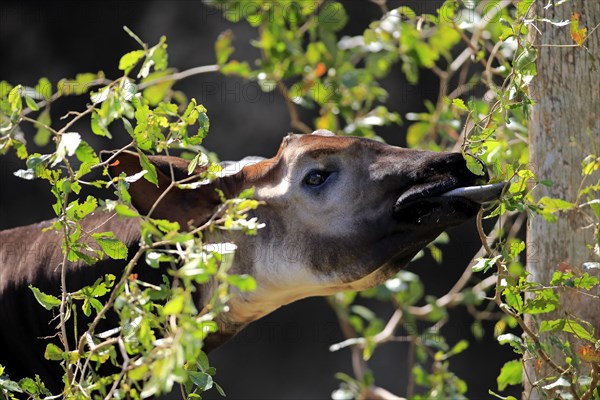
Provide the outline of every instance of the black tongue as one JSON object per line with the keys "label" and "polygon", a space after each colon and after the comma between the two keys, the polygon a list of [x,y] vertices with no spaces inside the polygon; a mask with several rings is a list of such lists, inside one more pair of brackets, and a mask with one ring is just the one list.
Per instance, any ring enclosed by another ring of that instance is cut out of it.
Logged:
{"label": "black tongue", "polygon": [[498,183],[476,186],[462,187],[451,190],[441,195],[441,196],[458,197],[462,197],[481,204],[497,200],[508,183],[506,182],[502,182]]}

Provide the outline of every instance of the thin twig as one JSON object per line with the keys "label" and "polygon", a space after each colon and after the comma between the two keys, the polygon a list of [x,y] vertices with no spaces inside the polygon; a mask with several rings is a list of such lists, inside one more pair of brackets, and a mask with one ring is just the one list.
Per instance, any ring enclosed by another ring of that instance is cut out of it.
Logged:
{"label": "thin twig", "polygon": [[115,286],[103,308],[99,311],[85,333],[81,337],[78,348],[79,348],[80,354],[83,353],[83,347],[85,343],[84,338],[87,334],[93,334],[97,326],[114,303],[119,292],[117,289],[123,286],[139,260],[144,253],[149,247],[145,245],[141,245],[137,252],[127,264],[119,281]]}
{"label": "thin twig", "polygon": [[593,394],[595,390],[598,386],[600,379],[600,364],[598,363],[592,363],[591,374],[592,379],[588,388],[584,394],[582,395],[581,400],[587,400],[591,399]]}
{"label": "thin twig", "polygon": [[128,355],[123,341],[120,336],[118,342],[121,355],[123,358],[123,362],[121,366],[121,371],[118,378],[116,379],[111,388],[105,397],[105,400],[109,400],[109,399],[113,398],[113,394],[118,388],[120,383],[124,377],[125,373],[129,366],[130,360]]}
{"label": "thin twig", "polygon": [[117,156],[127,149],[135,145],[135,141],[133,141],[128,144],[113,153],[108,159],[103,162],[101,162],[90,167],[90,171],[91,170],[109,165]]}
{"label": "thin twig", "polygon": [[377,386],[369,386],[363,395],[359,396],[359,400],[407,400],[404,398],[396,395],[392,393],[387,390]]}
{"label": "thin twig", "polygon": [[167,82],[173,81],[177,81],[185,79],[192,76],[213,72],[218,72],[221,68],[217,65],[208,65],[196,67],[169,75],[156,78],[149,81],[143,82],[138,85],[138,90],[143,90],[151,86],[156,85]]}
{"label": "thin twig", "polygon": [[299,116],[296,106],[290,98],[288,90],[285,84],[281,81],[277,81],[277,85],[278,89],[284,98],[288,111],[290,115],[290,126],[296,129],[305,134],[309,134],[313,131],[309,126],[302,122]]}
{"label": "thin twig", "polygon": [[303,37],[306,32],[309,28],[315,19],[316,18],[317,18],[320,7],[323,3],[324,0],[317,0],[315,4],[314,3],[314,8],[310,15],[305,22],[298,30],[296,33],[297,38],[298,37]]}
{"label": "thin twig", "polygon": [[57,131],[55,130],[51,127],[39,121],[32,118],[27,117],[23,115],[20,120],[32,123],[33,125],[37,125],[45,129],[46,129],[55,135],[57,134]]}
{"label": "thin twig", "polygon": [[395,331],[398,326],[402,321],[403,313],[401,309],[396,309],[393,315],[391,316],[383,330],[373,337],[374,341],[377,343],[383,343],[390,340],[393,336]]}
{"label": "thin twig", "polygon": [[[502,286],[502,278],[505,268],[501,261],[497,259],[496,264],[497,268],[496,289],[494,300],[500,309],[502,311],[515,319],[521,328],[530,338],[534,342],[538,356],[554,370],[562,375],[566,375],[570,377],[572,374],[568,370],[563,368],[556,364],[544,350],[542,350],[541,343],[538,335],[536,334],[529,328],[521,317],[510,309],[507,304],[503,303],[501,296]],[[481,221],[483,213],[481,209],[476,218],[477,231],[483,246],[489,255],[494,254],[488,243],[487,238],[483,229]]]}
{"label": "thin twig", "polygon": [[[37,108],[40,109],[48,105],[57,100],[65,95],[59,91],[55,92],[48,100],[44,100],[37,103]],[[112,83],[112,81],[103,78],[101,79],[93,80],[85,85],[89,87]],[[21,117],[22,117],[27,115],[34,111],[38,111],[28,107],[22,110]]]}

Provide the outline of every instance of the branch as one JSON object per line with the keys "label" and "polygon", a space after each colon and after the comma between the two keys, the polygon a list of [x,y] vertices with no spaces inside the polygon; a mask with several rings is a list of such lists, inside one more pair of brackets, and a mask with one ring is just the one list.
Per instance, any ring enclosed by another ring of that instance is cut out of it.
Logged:
{"label": "branch", "polygon": [[[353,371],[355,376],[358,380],[362,380],[368,368],[362,356],[361,352],[361,348],[357,346],[352,346],[351,349],[352,359],[352,363]],[[342,314],[337,306],[333,303],[333,307],[336,313],[342,332],[346,338],[350,339],[354,338],[359,339],[365,339],[363,338],[357,338],[357,334],[353,328]]]}
{"label": "branch", "polygon": [[[44,100],[37,103],[38,110],[46,106],[62,97],[64,95],[59,91],[55,92],[48,100]],[[100,79],[94,80],[86,84],[89,87],[112,83],[111,81],[104,78]],[[22,117],[27,115],[34,111],[28,107],[22,111],[21,115]]]}
{"label": "branch", "polygon": [[392,339],[396,328],[402,321],[403,317],[403,313],[401,309],[396,309],[394,313],[386,325],[384,329],[372,338],[378,343],[383,343]]}
{"label": "branch", "polygon": [[95,330],[97,326],[104,317],[107,311],[111,308],[119,293],[118,288],[123,287],[126,281],[139,260],[144,253],[149,247],[145,245],[142,245],[133,257],[127,264],[119,281],[114,287],[109,298],[102,309],[98,313],[84,334],[82,334],[78,347],[80,354],[83,353],[84,340],[87,334],[92,334]]}
{"label": "branch", "polygon": [[[498,13],[511,4],[511,0],[503,0],[493,7],[488,14],[482,16],[480,23],[476,27],[473,32],[471,39],[467,38],[462,31],[463,30],[457,28],[457,31],[461,33],[461,37],[468,47],[451,63],[449,70],[454,72],[459,70],[464,63],[469,60],[472,55],[476,54],[479,50],[477,43],[483,31],[488,24]],[[484,68],[487,65],[482,60]]]}
{"label": "branch", "polygon": [[598,363],[592,363],[592,367],[591,371],[592,379],[588,388],[581,398],[581,400],[587,400],[591,399],[594,391],[598,386],[600,379],[600,364]]}
{"label": "branch", "polygon": [[296,129],[305,134],[310,134],[313,130],[307,125],[302,122],[299,116],[296,105],[292,101],[289,96],[288,90],[285,84],[281,81],[277,81],[277,85],[278,89],[283,96],[285,100],[290,116],[291,121],[290,122],[291,127]]}
{"label": "branch", "polygon": [[[568,370],[563,368],[556,364],[542,348],[539,336],[532,331],[526,324],[524,320],[517,314],[511,310],[507,304],[503,303],[501,296],[502,287],[501,282],[505,267],[499,260],[496,261],[497,273],[496,291],[495,293],[494,300],[502,312],[514,318],[525,333],[529,336],[536,346],[538,356],[553,369],[562,375],[572,377],[572,374]],[[477,231],[483,246],[488,254],[494,254],[488,243],[487,238],[483,229],[481,219],[483,212],[481,208],[476,218]]]}
{"label": "branch", "polygon": [[201,74],[213,72],[218,72],[221,68],[217,65],[208,65],[204,66],[200,66],[196,67],[169,75],[160,77],[149,81],[144,82],[139,84],[138,90],[143,90],[151,86],[159,84],[166,82],[183,80],[189,77]]}
{"label": "branch", "polygon": [[[458,304],[462,298],[461,292],[465,287],[473,275],[472,266],[479,254],[487,251],[485,246],[482,246],[475,254],[463,272],[461,276],[450,290],[436,301],[437,307],[446,308],[452,307]],[[501,232],[506,231],[509,220],[509,218],[502,219],[498,219],[487,240],[493,243],[497,240]],[[410,314],[418,318],[425,318],[433,309],[432,304],[419,307],[410,307]],[[484,291],[493,286],[496,280],[495,276],[485,279],[471,288],[472,292],[479,292]],[[510,227],[508,237],[514,237],[518,232],[523,224],[524,218],[519,216]]]}

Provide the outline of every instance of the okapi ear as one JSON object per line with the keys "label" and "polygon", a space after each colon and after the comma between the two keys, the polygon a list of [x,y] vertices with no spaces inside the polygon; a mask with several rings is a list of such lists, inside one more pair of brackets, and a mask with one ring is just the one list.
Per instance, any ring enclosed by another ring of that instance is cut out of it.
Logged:
{"label": "okapi ear", "polygon": [[[171,166],[176,181],[189,177],[188,172],[188,161],[177,157],[163,156],[148,156],[149,161],[155,166],[157,176],[158,186],[141,177],[134,182],[131,182],[128,190],[131,197],[133,206],[143,215],[147,215],[152,210],[151,217],[179,222],[184,229],[190,226],[199,226],[208,220],[216,210],[221,201],[216,189],[220,189],[228,197],[237,195],[237,193],[228,193],[235,187],[226,181],[230,177],[218,179],[206,185],[202,185],[195,189],[181,189],[177,187],[171,187],[166,194],[162,194],[171,186]],[[132,176],[142,171],[139,154],[133,152],[123,151],[112,159],[108,169],[110,177],[116,178],[123,172],[128,176]],[[101,152],[101,158],[104,162],[114,155],[109,152]],[[194,172],[201,173],[201,169],[197,168]],[[159,203],[155,204],[160,199]]]}

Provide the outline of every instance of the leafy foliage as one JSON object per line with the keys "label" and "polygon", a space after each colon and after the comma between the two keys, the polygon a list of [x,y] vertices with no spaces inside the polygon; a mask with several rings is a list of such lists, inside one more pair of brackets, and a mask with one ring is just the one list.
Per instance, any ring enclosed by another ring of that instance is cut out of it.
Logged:
{"label": "leafy foliage", "polygon": [[[548,286],[532,280],[522,264],[526,244],[515,237],[524,215],[537,215],[555,222],[565,211],[584,213],[596,230],[595,243],[589,243],[590,253],[600,255],[600,182],[587,182],[600,167],[598,148],[582,161],[582,180],[576,202],[546,197],[535,201],[530,193],[536,185],[553,185],[537,176],[528,164],[527,124],[533,103],[528,87],[536,75],[536,48],[526,38],[536,22],[569,27],[573,42],[584,50],[589,31],[580,25],[579,14],[573,14],[572,21],[552,21],[531,14],[533,0],[524,0],[513,6],[501,1],[445,1],[435,13],[419,15],[407,6],[389,10],[385,1],[379,1],[383,14],[356,37],[338,37],[349,19],[342,3],[334,1],[258,1],[253,8],[238,0],[213,0],[205,2],[221,9],[228,20],[257,28],[258,37],[252,43],[262,54],[257,60],[233,60],[235,39],[229,30],[220,35],[215,44],[216,67],[223,73],[257,81],[263,91],[279,90],[286,100],[293,129],[307,133],[316,128],[377,139],[376,126],[403,123],[402,118],[385,104],[389,94],[382,83],[397,63],[409,83],[416,85],[426,69],[439,78],[439,100],[425,103],[427,112],[406,114],[408,145],[436,150],[461,149],[473,173],[483,174],[475,155],[492,167],[492,182],[510,182],[498,207],[487,210],[487,218],[498,217],[495,250],[491,249],[479,223],[485,255],[474,260],[464,273],[495,274],[472,286],[465,278],[439,299],[429,295],[417,275],[404,270],[381,286],[359,293],[340,293],[329,299],[348,338],[330,347],[332,351],[349,348],[364,361],[355,365],[354,376],[339,373],[340,386],[331,396],[336,399],[365,398],[375,389],[375,379],[366,362],[402,329],[412,349],[409,399],[466,398],[467,383],[451,371],[451,359],[469,346],[465,339],[450,346],[442,334],[451,307],[465,307],[474,317],[473,336],[482,337],[481,319],[495,318],[498,343],[509,345],[520,357],[525,353],[542,363],[553,365],[558,374],[540,389],[561,398],[589,398],[598,384],[599,343],[592,325],[572,316],[525,325],[523,315],[542,316],[556,309],[564,291],[580,291],[597,301],[598,280],[585,271],[561,265]],[[191,151],[190,175],[197,165],[206,165],[206,172],[198,180],[214,178],[219,171],[200,147],[210,125],[204,106],[175,95],[172,88],[178,77],[168,65],[166,38],[150,47],[127,28],[126,32],[141,46],[122,56],[118,66],[124,75],[111,81],[102,72],[81,74],[54,84],[42,77],[34,88],[0,82],[0,155],[13,149],[26,165],[14,174],[22,178],[46,180],[57,202],[52,206],[58,218],[51,228],[63,233],[64,269],[74,262],[93,263],[101,258],[129,259],[120,278],[108,275],[92,284],[57,298],[32,287],[32,294],[45,309],[60,309],[60,335],[64,336],[68,310],[95,318],[89,330],[81,335],[76,350],[49,344],[45,356],[79,372],[68,377],[63,396],[70,398],[91,397],[142,398],[169,391],[180,383],[191,399],[214,387],[221,393],[201,344],[216,327],[214,320],[230,298],[229,289],[255,290],[253,277],[226,274],[232,255],[226,251],[210,251],[202,245],[205,226],[186,233],[176,222],[141,217],[141,248],[133,255],[110,231],[93,234],[94,244],[82,240],[81,219],[100,207],[129,218],[140,218],[132,208],[127,186],[136,178],[157,184],[157,172],[144,153],[167,153],[174,147]],[[91,170],[107,168],[81,133],[71,131],[74,122],[88,117],[92,134],[111,138],[114,124],[123,124],[140,159],[143,175],[88,181]],[[249,192],[224,203],[222,218],[211,222],[223,229],[238,229],[253,235],[261,223],[248,218],[247,212],[258,206]],[[74,115],[58,130],[50,117],[49,105],[65,96],[89,96],[91,106]],[[11,382],[0,365],[0,390],[14,397],[23,393],[34,399],[50,394],[37,377]],[[138,280],[133,267],[142,256],[150,267],[172,264],[171,279],[157,286]],[[192,299],[193,285],[205,283],[215,278],[219,286],[205,313],[200,313]],[[522,361],[508,361],[498,373],[497,391],[522,383]],[[396,311],[387,322],[355,301],[361,297],[391,303]],[[56,150],[48,154],[31,153],[20,125],[28,122],[38,129],[32,141],[39,146],[54,142]],[[79,196],[82,186],[105,187],[111,183],[115,184],[118,201]],[[96,333],[96,323],[112,307],[120,317],[120,328],[110,335]],[[98,377],[93,370],[105,363],[118,364],[117,357],[130,361],[120,375]],[[317,119],[307,124],[298,117],[297,106],[319,110]],[[436,262],[442,261],[439,246],[449,240],[443,235],[427,248]],[[554,340],[551,333],[563,332],[587,344],[576,349],[571,342]],[[549,348],[559,348],[563,359],[551,359]],[[195,181],[178,182],[179,189],[193,188]],[[585,268],[598,269],[598,262],[588,262]],[[182,251],[171,251],[165,244],[177,245]],[[502,316],[491,311],[496,306]],[[587,376],[591,364],[593,377]]]}
{"label": "leafy foliage", "polygon": [[[204,338],[216,329],[215,318],[224,308],[230,296],[230,286],[243,291],[255,290],[253,277],[226,274],[232,257],[219,245],[209,249],[203,246],[203,231],[218,225],[225,230],[242,230],[251,234],[261,226],[246,217],[248,212],[257,206],[257,202],[249,198],[251,193],[245,193],[238,199],[225,200],[219,215],[207,225],[185,233],[177,223],[141,216],[130,207],[129,184],[140,178],[157,185],[157,170],[144,152],[166,153],[175,146],[195,153],[189,178],[176,185],[181,189],[191,188],[203,179],[215,179],[219,165],[211,165],[199,147],[209,127],[206,109],[194,100],[171,101],[164,85],[159,93],[151,90],[156,75],[167,70],[167,45],[164,36],[155,46],[148,46],[126,28],[142,48],[125,54],[118,64],[124,75],[111,81],[101,73],[78,74],[75,79],[59,81],[54,92],[49,81],[43,77],[35,88],[3,84],[4,91],[0,102],[2,133],[0,152],[4,154],[13,148],[27,166],[14,174],[25,179],[41,179],[46,180],[57,202],[52,206],[57,218],[50,228],[63,234],[64,271],[77,262],[92,264],[103,258],[126,260],[121,277],[107,274],[92,284],[70,292],[63,290],[61,299],[31,286],[33,294],[42,307],[59,311],[58,335],[64,338],[67,334],[68,320],[91,317],[87,332],[75,332],[76,348],[48,343],[44,357],[62,364],[66,371],[63,398],[144,398],[172,391],[173,384],[181,384],[192,398],[217,385],[212,379],[214,372],[202,350]],[[113,124],[120,122],[131,137],[131,143],[122,149],[134,148],[140,157],[141,174],[89,181],[94,169],[106,170],[112,159],[102,162],[83,134],[70,131],[75,122],[88,117],[91,133],[111,138]],[[96,210],[112,211],[123,217],[139,219],[142,241],[135,255],[110,231],[83,235],[82,220]],[[54,128],[48,111],[51,103],[63,97],[89,95],[90,106],[81,112],[72,114],[61,129]],[[19,382],[10,381],[0,366],[0,390],[15,398],[15,392],[36,399],[50,394],[39,378],[27,378]],[[135,265],[142,256],[153,267],[168,265],[171,277],[158,286],[140,280],[134,272]],[[45,145],[53,138],[56,150],[49,154],[29,153],[24,135],[20,127],[24,122],[39,127],[34,140],[37,145]],[[196,283],[204,283],[215,279],[217,288],[204,313],[197,309],[193,296]],[[83,186],[107,187],[115,184],[118,200],[99,199],[90,195],[84,197],[80,193]],[[112,309],[119,315],[119,326],[111,331],[97,332],[98,323]],[[120,367],[120,373],[104,376],[100,371],[104,363]],[[205,160],[206,172],[197,176],[191,174],[200,160]],[[174,245],[182,251],[171,250],[168,245]],[[37,119],[29,116],[38,113]]]}
{"label": "leafy foliage", "polygon": [[[408,114],[407,144],[437,150],[460,147],[473,174],[482,174],[481,163],[472,161],[475,155],[492,167],[491,181],[510,181],[500,204],[487,212],[487,218],[499,217],[496,250],[490,249],[480,227],[486,256],[475,259],[471,272],[482,273],[495,271],[497,278],[469,288],[463,280],[445,296],[438,299],[428,296],[416,275],[403,271],[384,285],[361,293],[338,294],[330,300],[346,332],[352,332],[346,340],[330,347],[334,351],[349,347],[367,361],[382,343],[395,339],[394,331],[401,327],[409,334],[410,343],[415,349],[413,376],[410,386],[421,386],[425,394],[407,393],[408,398],[461,398],[466,392],[466,383],[450,373],[447,360],[454,352],[437,332],[448,320],[447,308],[463,305],[474,315],[473,335],[481,336],[479,318],[489,318],[494,302],[504,314],[497,322],[495,331],[501,344],[509,343],[519,355],[526,351],[547,363],[549,341],[524,327],[523,315],[542,315],[557,309],[562,290],[584,290],[597,302],[597,279],[581,273],[572,276],[559,273],[549,287],[531,280],[521,261],[526,244],[514,237],[522,220],[517,213],[537,214],[552,222],[568,211],[581,211],[581,203],[591,208],[594,215],[591,219],[597,232],[599,220],[598,185],[585,185],[585,177],[598,170],[597,153],[591,154],[582,164],[582,187],[577,203],[546,197],[535,201],[530,192],[538,185],[553,185],[550,181],[539,180],[528,164],[529,156],[527,124],[533,103],[528,87],[535,77],[537,50],[526,38],[535,23],[550,23],[559,28],[570,24],[572,39],[582,48],[587,32],[579,23],[579,15],[574,13],[572,21],[556,21],[532,15],[533,0],[525,0],[511,7],[505,2],[487,1],[464,2],[445,1],[436,13],[419,15],[407,6],[388,10],[386,2],[380,2],[382,17],[371,23],[361,36],[336,39],[335,32],[346,23],[347,17],[342,4],[336,2],[298,3],[283,2],[267,3],[249,13],[240,12],[240,1],[210,1],[223,10],[225,17],[235,22],[243,20],[258,28],[259,38],[254,44],[261,49],[261,58],[254,62],[259,68],[246,76],[262,83],[263,90],[279,89],[288,101],[293,127],[304,132],[312,130],[298,119],[293,104],[318,108],[320,117],[313,121],[314,128],[325,128],[340,133],[375,137],[375,126],[401,122],[400,117],[385,107],[387,93],[380,83],[390,72],[393,65],[398,63],[409,84],[417,84],[424,69],[438,76],[440,85],[438,102],[425,104],[428,112]],[[333,398],[367,398],[374,385],[374,378],[364,364],[355,369],[356,378],[340,374],[341,384]],[[554,322],[546,321],[538,327],[539,333],[561,330],[594,343],[594,332],[586,323],[566,318]],[[352,303],[359,296],[393,303],[397,311],[387,323],[366,308]],[[505,364],[498,378],[498,391],[522,382],[522,363],[515,360]],[[572,352],[566,353],[571,379],[567,386],[571,392],[585,393],[587,386],[577,383],[586,373]],[[520,326],[532,340],[524,340],[503,331]],[[432,256],[439,262],[441,253],[434,242],[430,247]],[[485,300],[487,289],[495,285],[492,304]],[[429,322],[430,326],[417,329],[416,320]],[[598,243],[589,246],[598,255]],[[328,15],[337,16],[335,21],[326,20]],[[222,50],[228,57],[233,50]],[[294,12],[286,13],[294,3]]]}

